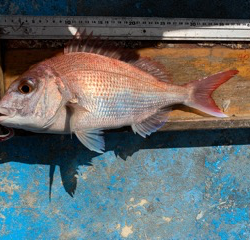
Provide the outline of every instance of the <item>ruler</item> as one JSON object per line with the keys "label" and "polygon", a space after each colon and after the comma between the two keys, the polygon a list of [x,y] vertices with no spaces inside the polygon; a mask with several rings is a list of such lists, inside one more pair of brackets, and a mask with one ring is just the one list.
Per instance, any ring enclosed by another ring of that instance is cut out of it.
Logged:
{"label": "ruler", "polygon": [[214,41],[250,41],[250,20],[218,19],[211,19],[157,18],[129,17],[116,17],[62,16],[24,16],[10,15],[6,16],[0,15],[0,39],[68,39],[72,37],[78,29],[82,30],[86,29],[89,32],[93,31],[93,35],[100,36],[104,38],[116,39],[147,40],[191,40]]}

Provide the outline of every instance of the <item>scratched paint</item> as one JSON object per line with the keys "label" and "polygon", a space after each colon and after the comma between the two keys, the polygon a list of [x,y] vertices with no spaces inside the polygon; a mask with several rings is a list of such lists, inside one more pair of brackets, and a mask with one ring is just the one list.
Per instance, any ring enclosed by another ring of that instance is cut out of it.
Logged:
{"label": "scratched paint", "polygon": [[[156,133],[146,140],[131,133],[106,133],[107,150],[104,154],[98,155],[87,150],[74,138],[49,135],[36,135],[16,137],[0,145],[0,155],[1,159],[0,172],[0,205],[0,228],[2,239],[47,239],[167,239],[195,239],[243,239],[250,239],[249,223],[250,181],[250,167],[248,163],[249,155],[250,129],[237,130],[177,132]],[[49,186],[52,179],[52,186],[51,203],[49,199]],[[55,171],[50,172],[55,166]]]}

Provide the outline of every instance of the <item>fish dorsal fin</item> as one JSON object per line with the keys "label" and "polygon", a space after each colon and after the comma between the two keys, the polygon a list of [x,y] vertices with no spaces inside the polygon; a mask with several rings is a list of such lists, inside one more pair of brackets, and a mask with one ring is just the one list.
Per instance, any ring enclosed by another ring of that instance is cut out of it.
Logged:
{"label": "fish dorsal fin", "polygon": [[166,109],[164,110],[159,110],[158,112],[143,120],[142,122],[134,124],[131,126],[134,133],[138,133],[140,135],[145,138],[148,134],[148,136],[152,133],[157,131],[160,128],[167,122],[168,118],[167,113],[171,111],[171,109]]}
{"label": "fish dorsal fin", "polygon": [[145,58],[141,58],[135,61],[131,61],[131,64],[136,67],[152,75],[158,79],[158,80],[166,82],[170,82],[173,80],[171,80],[172,78],[170,73],[168,73],[164,65],[158,62],[156,62],[150,59],[151,58],[147,58],[143,57]]}
{"label": "fish dorsal fin", "polygon": [[128,60],[130,61],[134,61],[138,59],[138,55],[134,52],[130,50],[126,50],[121,48],[118,46],[111,46],[108,42],[107,40],[101,40],[100,37],[94,37],[92,32],[88,35],[85,29],[81,34],[78,30],[74,36],[73,39],[68,42],[64,49],[64,54],[65,54],[73,52],[82,52],[93,53],[120,60],[124,61]]}
{"label": "fish dorsal fin", "polygon": [[72,40],[70,40],[64,49],[64,54],[75,52],[84,52],[97,54],[116,59],[126,62],[152,75],[161,81],[167,82],[171,82],[172,77],[166,70],[165,66],[162,64],[154,61],[149,58],[143,58],[139,56],[136,52],[132,50],[124,49],[118,46],[112,46],[107,44],[107,41],[101,41],[99,37],[94,37],[92,31],[90,34],[86,34],[86,28],[81,34],[78,29]]}

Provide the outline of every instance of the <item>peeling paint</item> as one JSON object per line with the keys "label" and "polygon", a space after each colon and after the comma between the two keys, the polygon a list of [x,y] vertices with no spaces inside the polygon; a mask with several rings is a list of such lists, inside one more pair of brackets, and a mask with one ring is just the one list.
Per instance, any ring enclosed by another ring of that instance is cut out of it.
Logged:
{"label": "peeling paint", "polygon": [[117,231],[118,230],[121,228],[121,224],[117,224],[116,227]]}
{"label": "peeling paint", "polygon": [[129,235],[133,233],[133,229],[132,231],[133,227],[132,225],[128,226],[126,225],[122,228],[121,235],[121,236],[127,238]]}
{"label": "peeling paint", "polygon": [[[108,151],[100,155],[87,151],[75,138],[71,139],[65,136],[63,142],[59,136],[31,135],[24,138],[18,136],[0,145],[1,151],[7,153],[0,165],[0,187],[15,186],[0,193],[0,210],[1,238],[10,239],[22,236],[26,239],[42,239],[46,237],[52,239],[163,239],[167,236],[168,239],[219,239],[223,238],[235,239],[237,235],[241,239],[250,239],[249,223],[250,181],[250,168],[249,161],[250,149],[247,144],[250,134],[250,128],[236,131],[214,131],[212,135],[203,130],[197,134],[193,132],[183,133],[158,133],[146,140],[129,133],[107,133],[106,140]],[[118,149],[117,145],[129,147],[129,155],[124,162],[113,149]],[[52,186],[52,196],[50,201],[49,196],[50,170],[52,163],[55,167]],[[76,180],[74,197],[67,194],[67,187]],[[200,146],[202,139],[211,146],[204,147]],[[233,140],[233,145],[227,146],[228,140]],[[140,147],[135,148],[131,156],[131,150],[135,145]],[[75,179],[75,172],[79,177]],[[69,146],[73,146],[69,152]]]}
{"label": "peeling paint", "polygon": [[60,239],[64,240],[73,239],[79,238],[81,237],[79,233],[78,229],[74,229],[70,231],[68,231],[62,230],[62,234],[60,235]]}
{"label": "peeling paint", "polygon": [[173,220],[172,219],[171,217],[163,217],[163,220],[167,222],[168,223],[169,223]]}
{"label": "peeling paint", "polygon": [[17,191],[19,188],[19,186],[15,184],[12,180],[8,179],[5,176],[4,178],[0,180],[0,192],[4,192],[10,195],[13,195],[16,189]]}
{"label": "peeling paint", "polygon": [[30,208],[34,208],[37,207],[37,195],[36,193],[32,193],[29,191],[27,191],[23,199],[21,200],[23,200],[23,204]]}
{"label": "peeling paint", "polygon": [[202,210],[197,214],[196,219],[196,220],[200,220],[204,215],[205,211],[202,211]]}
{"label": "peeling paint", "polygon": [[83,173],[81,176],[83,180],[86,180],[87,178],[87,173]]}
{"label": "peeling paint", "polygon": [[[148,204],[148,201],[145,199],[141,199],[139,203],[135,204],[131,204],[127,205],[127,208],[132,208],[130,207],[135,208],[140,206],[141,207],[142,207],[146,204]],[[131,198],[130,201],[133,202],[136,200],[133,198]]]}

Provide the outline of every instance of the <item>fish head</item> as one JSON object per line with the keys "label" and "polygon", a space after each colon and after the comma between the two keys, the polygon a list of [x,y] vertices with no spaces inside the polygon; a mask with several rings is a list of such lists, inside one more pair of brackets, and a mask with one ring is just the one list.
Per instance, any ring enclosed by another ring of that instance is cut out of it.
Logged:
{"label": "fish head", "polygon": [[50,66],[43,64],[37,64],[22,75],[12,83],[1,100],[0,103],[0,124],[4,126],[34,131],[41,129],[56,113],[62,100],[62,96],[58,88],[58,77],[54,70]]}

